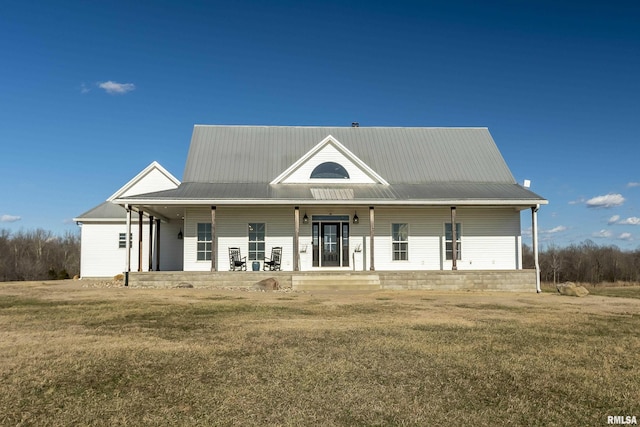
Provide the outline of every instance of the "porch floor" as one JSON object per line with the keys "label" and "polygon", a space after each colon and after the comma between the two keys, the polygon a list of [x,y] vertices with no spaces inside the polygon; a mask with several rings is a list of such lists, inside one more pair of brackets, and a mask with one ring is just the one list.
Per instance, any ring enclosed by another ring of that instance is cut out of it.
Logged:
{"label": "porch floor", "polygon": [[393,289],[454,290],[481,290],[531,292],[536,292],[535,270],[485,270],[437,271],[356,271],[352,272],[330,271],[325,272],[311,271],[303,272],[281,271],[251,271],[199,272],[168,271],[150,272],[130,272],[129,277],[129,286],[139,288],[171,288],[190,285],[196,288],[237,288],[250,287],[262,279],[273,278],[277,280],[281,289],[290,288],[295,291],[328,290],[370,290]]}

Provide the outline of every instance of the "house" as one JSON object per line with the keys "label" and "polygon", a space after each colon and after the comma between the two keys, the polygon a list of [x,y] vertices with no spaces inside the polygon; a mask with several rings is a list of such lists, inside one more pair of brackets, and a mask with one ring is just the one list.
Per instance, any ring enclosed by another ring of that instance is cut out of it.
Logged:
{"label": "house", "polygon": [[125,271],[169,270],[200,271],[229,271],[229,248],[239,248],[250,269],[260,268],[273,247],[282,247],[281,269],[290,271],[437,270],[522,270],[521,211],[530,209],[535,243],[537,210],[548,201],[516,182],[487,128],[315,127],[275,126],[225,126],[195,125],[182,181],[179,181],[155,161],[102,204],[74,219],[82,225],[82,250],[81,273],[83,277],[110,276]]}

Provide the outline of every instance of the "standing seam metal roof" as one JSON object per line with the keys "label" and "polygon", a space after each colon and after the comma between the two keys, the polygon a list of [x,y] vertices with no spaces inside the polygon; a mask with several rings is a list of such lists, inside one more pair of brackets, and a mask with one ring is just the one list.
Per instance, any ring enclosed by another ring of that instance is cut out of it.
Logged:
{"label": "standing seam metal roof", "polygon": [[375,127],[294,127],[272,126],[222,126],[196,125],[194,129],[182,183],[268,183],[289,167],[326,137],[331,135],[391,184],[464,183],[516,183],[487,128],[397,128]]}

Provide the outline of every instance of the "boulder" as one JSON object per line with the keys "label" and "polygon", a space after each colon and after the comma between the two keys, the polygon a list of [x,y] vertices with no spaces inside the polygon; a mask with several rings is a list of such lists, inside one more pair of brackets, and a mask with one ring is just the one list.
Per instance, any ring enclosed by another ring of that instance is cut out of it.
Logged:
{"label": "boulder", "polygon": [[585,296],[589,294],[588,290],[582,286],[579,286],[572,282],[565,282],[556,286],[557,290],[561,295],[581,297]]}
{"label": "boulder", "polygon": [[182,282],[175,287],[178,288],[194,288],[194,286],[192,284],[184,282]]}
{"label": "boulder", "polygon": [[260,290],[264,291],[277,290],[279,289],[279,282],[274,277],[270,278],[264,279],[254,284],[252,288],[255,290]]}

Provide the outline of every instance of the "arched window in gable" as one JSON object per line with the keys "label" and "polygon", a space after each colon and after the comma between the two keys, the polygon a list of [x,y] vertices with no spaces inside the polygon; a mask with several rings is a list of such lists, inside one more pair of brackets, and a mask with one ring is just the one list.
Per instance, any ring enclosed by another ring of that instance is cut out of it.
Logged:
{"label": "arched window in gable", "polygon": [[315,179],[350,179],[349,175],[346,169],[341,165],[337,163],[333,162],[324,162],[316,167],[312,172],[310,178]]}

